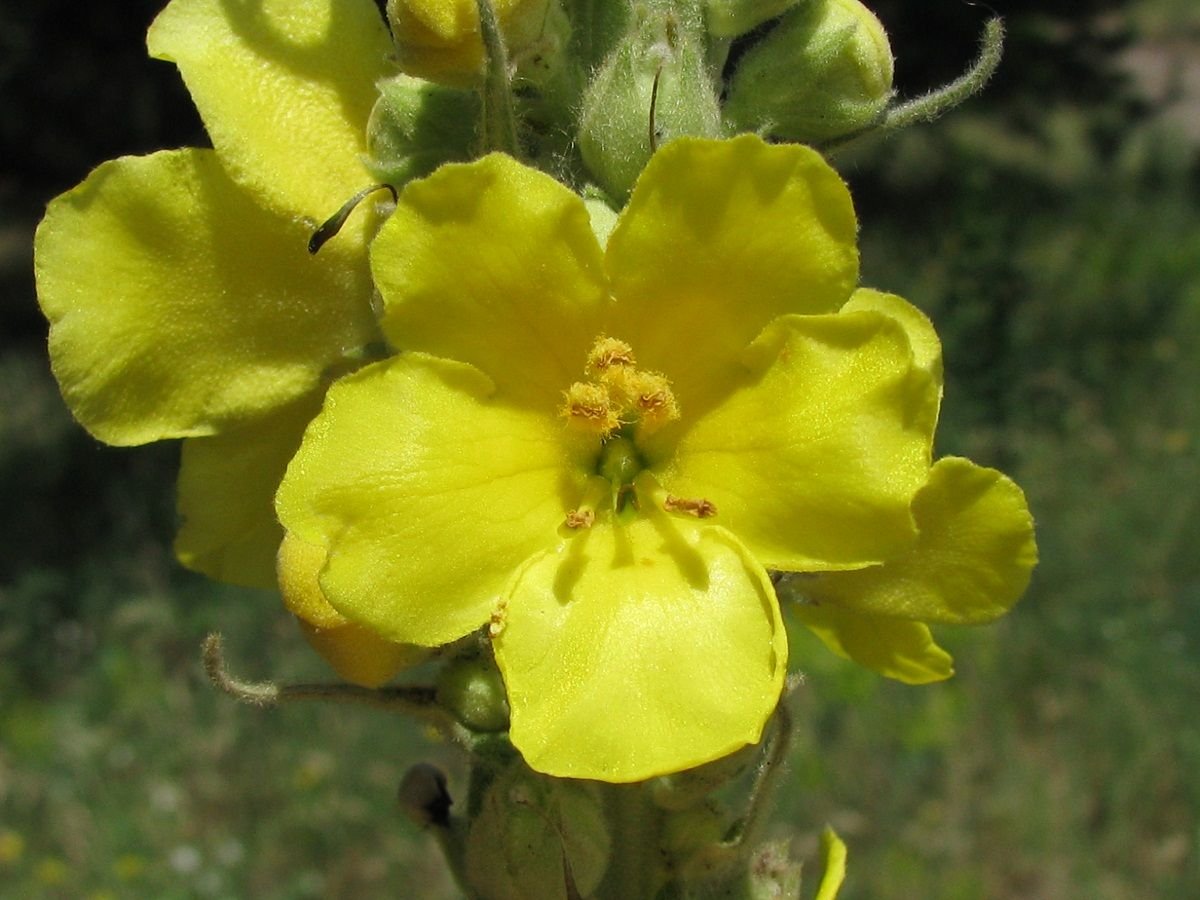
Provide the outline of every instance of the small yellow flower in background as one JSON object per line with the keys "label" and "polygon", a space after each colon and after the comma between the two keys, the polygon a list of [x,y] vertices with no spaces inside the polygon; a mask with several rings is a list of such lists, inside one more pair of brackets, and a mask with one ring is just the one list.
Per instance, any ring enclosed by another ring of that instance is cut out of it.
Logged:
{"label": "small yellow flower in background", "polygon": [[[471,86],[483,71],[484,55],[477,0],[388,0],[387,12],[394,36],[401,69],[408,74],[453,86]],[[552,0],[492,0],[492,5],[509,51],[516,52],[535,41],[542,32]]]}
{"label": "small yellow flower in background", "polygon": [[[928,320],[900,298],[856,289],[856,220],[845,185],[814,151],[744,137],[724,142],[680,138],[659,151],[642,175],[605,248],[597,243],[582,199],[551,178],[500,155],[444,168],[407,188],[370,250],[385,334],[404,353],[348,376],[333,387],[281,486],[276,509],[289,532],[326,555],[319,586],[336,612],[394,642],[437,647],[488,624],[511,706],[511,739],[533,768],[552,775],[630,782],[708,762],[757,740],[779,697],[786,668],[787,639],[768,570],[811,574],[830,602],[813,593],[800,610],[842,609],[846,614],[808,623],[835,649],[870,665],[878,661],[855,649],[865,620],[887,663],[929,669],[931,647],[913,647],[910,630],[937,607],[937,584],[910,606],[886,599],[883,618],[871,611],[896,573],[922,586],[925,559],[949,579],[979,554],[1006,553],[959,492],[996,479],[963,460],[944,464],[955,478],[931,472],[931,448],[941,391],[940,350]],[[1029,575],[1025,560],[981,579],[991,613],[1014,602]],[[988,502],[983,511],[1006,517],[994,527],[1033,540],[1024,503]],[[877,581],[856,608],[837,593],[837,573],[861,573]],[[958,543],[955,525],[963,521],[977,538]]]}
{"label": "small yellow flower in background", "polygon": [[7,829],[0,832],[0,865],[11,865],[19,861],[24,855],[26,844],[24,837],[17,831]]}
{"label": "small yellow flower in background", "polygon": [[147,38],[151,55],[177,64],[212,139],[213,149],[176,149],[103,163],[77,188],[52,201],[35,239],[38,297],[51,325],[49,344],[54,371],[74,416],[99,440],[123,446],[184,437],[178,501],[182,522],[175,549],[184,565],[220,580],[267,588],[275,586],[275,556],[283,535],[272,510],[275,489],[331,379],[358,364],[365,349],[383,340],[371,308],[372,286],[365,246],[378,221],[370,209],[358,210],[342,233],[315,258],[305,250],[313,226],[373,179],[362,163],[377,80],[394,72],[387,60],[392,47],[385,24],[371,0],[269,0],[246,5],[210,0],[175,0],[154,20]]}

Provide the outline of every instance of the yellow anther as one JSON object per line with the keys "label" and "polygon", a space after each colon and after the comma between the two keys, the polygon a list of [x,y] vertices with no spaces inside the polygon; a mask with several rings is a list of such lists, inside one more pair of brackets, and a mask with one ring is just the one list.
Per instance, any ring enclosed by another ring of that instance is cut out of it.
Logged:
{"label": "yellow anther", "polygon": [[567,511],[565,522],[566,527],[573,530],[585,529],[591,527],[595,520],[595,513],[592,509],[584,508]]}
{"label": "yellow anther", "polygon": [[585,382],[575,382],[564,393],[564,403],[561,412],[571,423],[605,437],[620,428],[620,409],[615,409],[608,392],[604,386]]}
{"label": "yellow anther", "polygon": [[633,393],[631,405],[637,416],[641,426],[647,432],[655,430],[668,422],[679,418],[679,409],[668,381],[663,375],[656,373],[638,372],[632,383]]}
{"label": "yellow anther", "polygon": [[585,373],[590,376],[600,375],[614,368],[625,368],[635,366],[635,361],[632,349],[627,343],[615,338],[600,336],[587,356]]}
{"label": "yellow anther", "polygon": [[717,512],[716,505],[706,499],[690,499],[678,497],[668,494],[663,504],[666,511],[684,513],[699,518],[709,518],[715,516]]}

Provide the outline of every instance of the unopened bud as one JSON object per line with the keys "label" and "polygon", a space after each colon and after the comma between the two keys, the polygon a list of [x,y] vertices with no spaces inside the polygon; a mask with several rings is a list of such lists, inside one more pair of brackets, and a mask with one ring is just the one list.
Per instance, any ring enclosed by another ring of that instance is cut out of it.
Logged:
{"label": "unopened bud", "polygon": [[467,838],[466,855],[467,879],[473,889],[489,900],[566,900],[571,896],[592,896],[608,865],[611,843],[601,796],[594,783],[548,778],[531,773],[523,763],[517,762],[494,780],[485,793],[479,814],[473,818]]}
{"label": "unopened bud", "polygon": [[454,714],[463,725],[475,732],[497,732],[509,727],[509,712],[505,690],[499,671],[491,659],[483,656],[453,659],[440,672],[437,683],[437,697],[439,704]]}
{"label": "unopened bud", "polygon": [[613,197],[623,201],[657,146],[679,136],[719,137],[720,133],[720,110],[715,88],[706,67],[702,17],[695,11],[639,7],[625,37],[604,63],[585,93],[579,131],[579,151],[597,183]]}
{"label": "unopened bud", "polygon": [[[446,85],[468,87],[477,83],[483,71],[484,55],[477,0],[388,0],[386,8],[402,71]],[[551,0],[490,0],[510,55],[516,54],[537,39],[542,30]]]}
{"label": "unopened bud", "polygon": [[727,120],[739,130],[751,130],[795,141],[823,141],[865,129],[880,118],[892,94],[893,58],[885,31],[876,17],[857,0],[810,0],[785,15],[775,29],[745,55],[733,77],[725,109]]}
{"label": "unopened bud", "polygon": [[380,94],[368,122],[368,167],[379,182],[399,188],[409,181],[426,175],[445,162],[469,160],[476,140],[476,127],[481,113],[478,93],[449,88],[406,75],[400,75],[381,81],[378,86]]}
{"label": "unopened bud", "polygon": [[446,827],[449,823],[449,811],[453,802],[448,790],[446,776],[441,770],[429,763],[418,763],[410,768],[404,775],[398,790],[398,799],[402,810],[408,818],[420,827]]}

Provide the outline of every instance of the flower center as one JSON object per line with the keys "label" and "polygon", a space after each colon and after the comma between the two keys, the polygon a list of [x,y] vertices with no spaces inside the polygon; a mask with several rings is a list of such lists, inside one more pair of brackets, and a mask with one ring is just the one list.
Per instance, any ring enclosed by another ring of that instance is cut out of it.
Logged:
{"label": "flower center", "polygon": [[565,392],[561,413],[571,426],[597,436],[602,444],[594,475],[579,507],[567,513],[565,524],[570,529],[589,528],[599,512],[606,509],[619,519],[635,514],[641,501],[652,502],[667,511],[702,517],[715,515],[715,507],[710,501],[681,499],[666,494],[645,468],[645,463],[635,445],[634,435],[647,434],[680,417],[680,412],[668,379],[660,373],[638,369],[631,347],[622,340],[601,335],[587,356],[584,380],[574,382]]}
{"label": "flower center", "polygon": [[663,374],[639,369],[630,346],[617,338],[599,336],[588,355],[585,367],[585,380],[574,382],[564,393],[564,403],[561,412],[571,425],[595,434],[605,441],[618,432],[636,428],[646,434],[679,417],[679,410],[667,378]]}

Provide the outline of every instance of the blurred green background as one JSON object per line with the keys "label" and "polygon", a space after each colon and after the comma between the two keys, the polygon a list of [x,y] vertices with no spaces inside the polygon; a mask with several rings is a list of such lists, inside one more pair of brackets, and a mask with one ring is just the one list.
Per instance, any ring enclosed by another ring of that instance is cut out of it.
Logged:
{"label": "blurred green background", "polygon": [[[809,678],[793,702],[799,732],[777,827],[813,855],[820,826],[831,821],[851,846],[846,898],[966,900],[1200,897],[1200,540],[1200,11],[1192,0],[1054,0],[978,3],[881,0],[873,5],[893,35],[901,93],[912,96],[955,75],[968,61],[989,8],[1007,15],[1011,36],[1004,67],[985,96],[931,125],[839,157],[859,206],[865,283],[904,294],[931,314],[945,342],[948,378],[938,449],[1006,469],[1025,487],[1038,522],[1042,561],[1029,594],[1008,619],[989,629],[938,631],[957,658],[959,676],[944,685],[911,689],[854,669],[798,634],[793,657]],[[222,629],[238,673],[284,680],[326,677],[272,596],[213,585],[180,569],[172,560],[174,445],[121,451],[97,445],[69,419],[48,371],[31,274],[31,235],[45,203],[105,158],[207,140],[172,67],[144,58],[143,34],[160,0],[0,4],[0,898],[452,898],[434,847],[395,811],[394,788],[410,763],[447,754],[410,723],[347,707],[255,710],[215,695],[198,669],[198,643],[208,630]]]}

